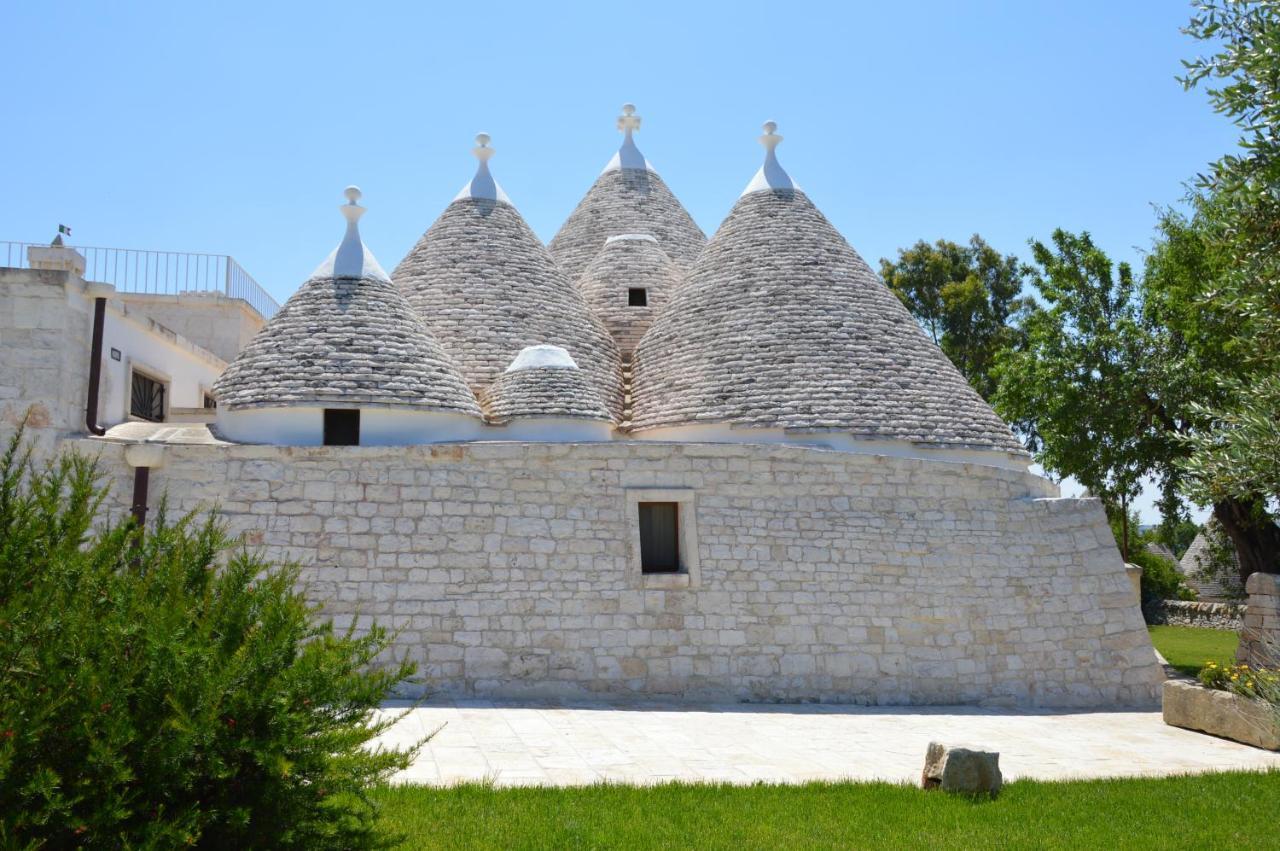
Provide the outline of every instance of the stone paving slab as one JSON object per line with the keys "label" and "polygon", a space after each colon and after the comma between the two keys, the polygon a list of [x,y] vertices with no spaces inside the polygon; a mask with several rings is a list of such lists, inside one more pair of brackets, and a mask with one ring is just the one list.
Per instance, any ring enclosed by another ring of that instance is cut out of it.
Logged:
{"label": "stone paving slab", "polygon": [[[604,781],[643,785],[666,781],[749,783],[757,781],[780,783],[847,779],[918,783],[929,740],[1000,751],[1004,778],[1061,779],[1165,775],[1214,771],[1280,768],[1280,755],[1164,724],[1159,712],[1011,710],[964,707],[878,707],[720,704],[693,706],[656,703],[532,703],[436,698],[413,709],[378,741],[401,746],[438,730],[412,766],[397,778],[400,782],[440,784],[489,780],[499,785],[583,785]],[[383,712],[405,712],[408,704],[390,703]]]}

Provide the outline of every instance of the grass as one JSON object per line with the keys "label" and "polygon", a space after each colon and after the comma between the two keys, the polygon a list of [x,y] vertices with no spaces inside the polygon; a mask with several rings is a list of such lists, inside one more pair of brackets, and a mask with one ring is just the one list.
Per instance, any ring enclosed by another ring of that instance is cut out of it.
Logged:
{"label": "grass", "polygon": [[1236,631],[1194,627],[1159,625],[1148,627],[1153,644],[1171,665],[1180,672],[1194,677],[1207,661],[1214,661],[1223,664],[1233,664],[1239,636]]}
{"label": "grass", "polygon": [[1280,848],[1280,834],[1265,816],[1280,798],[1280,772],[1049,783],[1021,781],[1007,785],[998,799],[979,801],[883,783],[733,786],[672,784],[646,788],[608,785],[561,789],[547,787],[499,789],[477,784],[442,788],[406,786],[376,790],[389,823],[404,836],[404,849],[774,849],[831,848],[888,849],[926,847],[933,849],[1008,848]]}

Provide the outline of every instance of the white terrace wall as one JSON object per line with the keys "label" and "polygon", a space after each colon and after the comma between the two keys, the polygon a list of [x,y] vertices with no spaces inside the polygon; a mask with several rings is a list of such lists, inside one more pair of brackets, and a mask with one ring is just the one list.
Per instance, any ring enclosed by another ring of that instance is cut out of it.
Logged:
{"label": "white terrace wall", "polygon": [[[429,689],[476,695],[670,695],[693,699],[806,700],[870,703],[994,703],[1043,706],[1154,705],[1161,674],[1104,515],[1095,501],[1047,498],[1053,487],[1035,476],[995,468],[779,446],[618,443],[586,444],[475,443],[401,448],[221,446],[168,446],[163,464],[152,472],[151,493],[182,509],[218,502],[232,529],[276,559],[300,560],[310,592],[344,623],[372,618],[400,630],[398,647],[420,663]],[[644,577],[638,572],[631,506],[642,488],[682,489],[696,530],[697,570],[688,578]],[[118,470],[114,499],[122,513],[131,493],[120,445],[95,440],[81,442]]]}

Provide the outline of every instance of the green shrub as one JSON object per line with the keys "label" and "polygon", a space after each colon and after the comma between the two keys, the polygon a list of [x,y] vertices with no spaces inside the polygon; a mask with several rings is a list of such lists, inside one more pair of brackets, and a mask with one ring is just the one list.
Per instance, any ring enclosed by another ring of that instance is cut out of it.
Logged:
{"label": "green shrub", "polygon": [[69,847],[352,848],[378,846],[386,840],[366,790],[408,764],[414,751],[371,751],[364,746],[395,719],[374,722],[371,714],[392,686],[413,673],[408,663],[381,669],[370,666],[391,640],[385,630],[337,633],[295,589],[296,568],[274,567],[243,551],[233,552],[213,519],[158,520],[145,534],[130,521],[97,523],[104,495],[95,461],[68,454],[38,469],[19,453],[20,433],[0,462],[0,831],[0,847]]}

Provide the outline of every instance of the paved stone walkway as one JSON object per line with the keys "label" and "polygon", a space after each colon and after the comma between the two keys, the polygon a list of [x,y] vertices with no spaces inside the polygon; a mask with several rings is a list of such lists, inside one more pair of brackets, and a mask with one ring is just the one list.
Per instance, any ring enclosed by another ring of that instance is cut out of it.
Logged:
{"label": "paved stone walkway", "polygon": [[398,778],[404,782],[437,784],[489,780],[501,785],[574,785],[605,781],[641,784],[672,780],[793,783],[814,780],[867,779],[917,783],[929,740],[998,749],[1005,778],[1055,779],[1168,774],[1280,767],[1280,755],[1166,725],[1158,712],[1017,711],[963,707],[857,707],[818,705],[708,705],[695,707],[658,704],[582,703],[546,704],[437,699],[414,710],[381,739],[388,744],[403,744],[440,728],[414,765]]}

